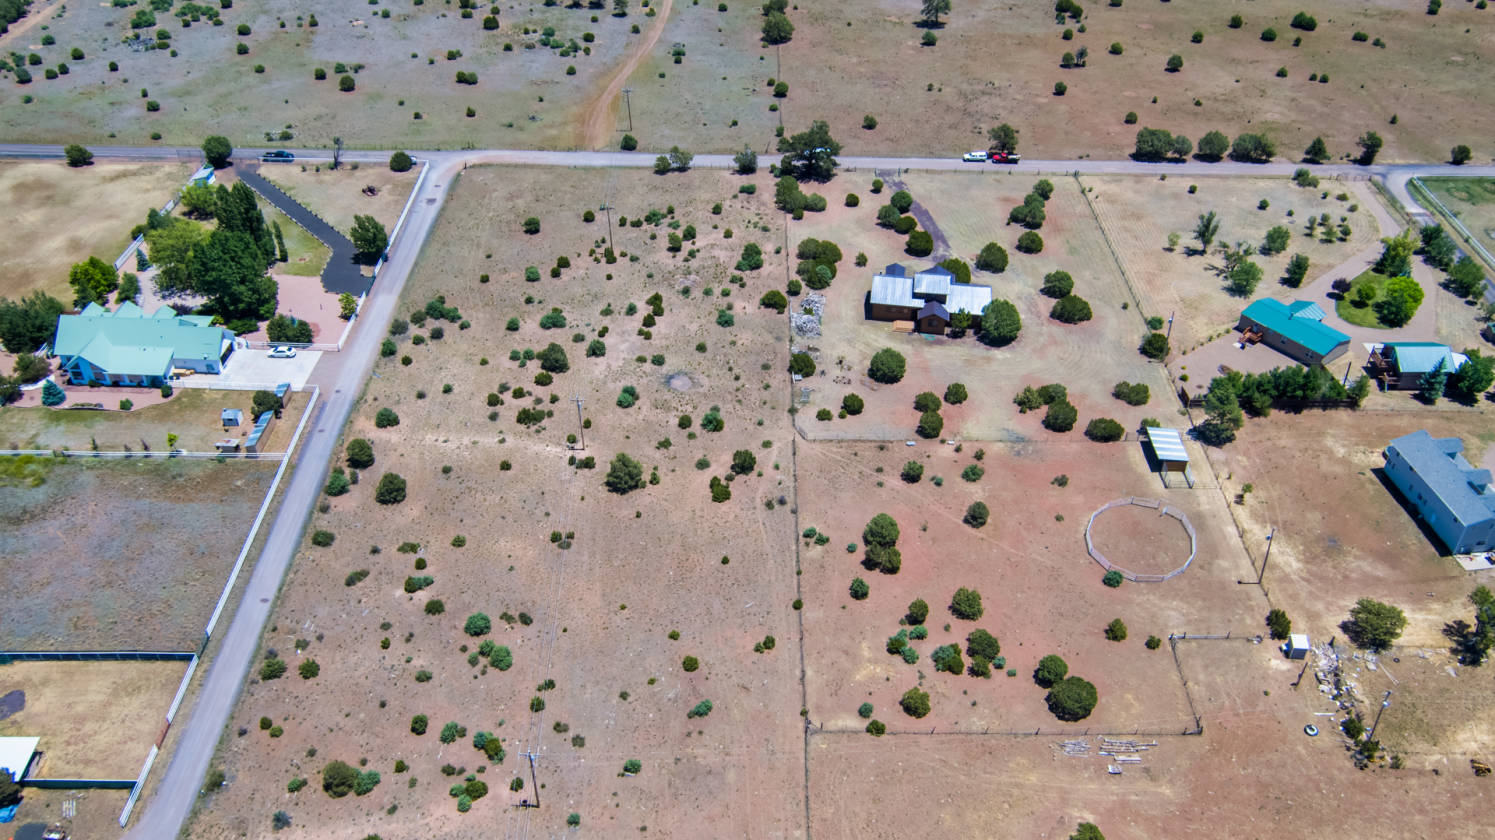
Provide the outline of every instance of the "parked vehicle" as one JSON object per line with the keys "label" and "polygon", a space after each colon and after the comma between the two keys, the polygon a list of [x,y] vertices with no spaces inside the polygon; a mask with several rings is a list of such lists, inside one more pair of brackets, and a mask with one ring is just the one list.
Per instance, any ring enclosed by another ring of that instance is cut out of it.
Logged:
{"label": "parked vehicle", "polygon": [[261,160],[264,162],[292,162],[295,158],[294,154],[285,150],[276,150],[263,153]]}
{"label": "parked vehicle", "polygon": [[1021,158],[1021,154],[1005,152],[995,151],[990,153],[990,159],[992,163],[1001,164],[1014,164],[1020,162]]}
{"label": "parked vehicle", "polygon": [[963,155],[962,160],[966,162],[985,162],[987,159],[987,152],[979,150],[969,152]]}
{"label": "parked vehicle", "polygon": [[296,351],[293,347],[287,346],[276,346],[271,349],[269,353],[269,358],[280,359],[287,359],[296,357]]}

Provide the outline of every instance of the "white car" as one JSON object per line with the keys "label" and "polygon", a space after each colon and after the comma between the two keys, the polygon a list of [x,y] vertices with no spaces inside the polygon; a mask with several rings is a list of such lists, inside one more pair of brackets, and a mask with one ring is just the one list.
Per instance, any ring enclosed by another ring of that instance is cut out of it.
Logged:
{"label": "white car", "polygon": [[293,347],[287,346],[278,346],[271,349],[268,356],[274,359],[287,359],[296,357],[296,351]]}
{"label": "white car", "polygon": [[969,152],[963,155],[962,160],[965,162],[986,162],[988,159],[988,152],[979,150]]}

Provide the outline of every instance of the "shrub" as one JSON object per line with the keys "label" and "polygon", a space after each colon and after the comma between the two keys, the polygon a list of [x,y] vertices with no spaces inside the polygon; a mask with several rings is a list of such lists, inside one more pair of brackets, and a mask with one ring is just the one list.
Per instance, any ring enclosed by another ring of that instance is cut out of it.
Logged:
{"label": "shrub", "polygon": [[1121,586],[1124,579],[1122,573],[1114,569],[1110,569],[1103,576],[1102,581],[1107,587],[1116,588]]}
{"label": "shrub", "polygon": [[[405,172],[410,170],[413,166],[413,160],[405,151],[401,150],[392,154],[389,163],[389,168],[395,172]],[[326,76],[324,70],[322,75]]]}
{"label": "shrub", "polygon": [[356,769],[344,762],[335,760],[326,765],[322,772],[322,786],[325,792],[332,798],[340,798],[344,797],[353,791],[358,782],[360,774]]}
{"label": "shrub", "polygon": [[1266,623],[1270,631],[1271,638],[1280,640],[1287,639],[1291,632],[1292,622],[1283,609],[1274,608],[1267,613]]}
{"label": "shrub", "polygon": [[1160,360],[1166,358],[1169,352],[1169,343],[1167,338],[1162,332],[1150,332],[1139,345],[1139,352],[1149,358]]}
{"label": "shrub", "polygon": [[930,410],[922,413],[916,429],[917,434],[927,439],[934,439],[939,437],[943,428],[943,419],[938,411]]}
{"label": "shrub", "polygon": [[1402,610],[1394,606],[1362,597],[1350,611],[1350,618],[1340,626],[1356,645],[1377,650],[1385,649],[1400,636],[1407,622]]}
{"label": "shrub", "polygon": [[1040,289],[1041,293],[1051,298],[1060,299],[1070,295],[1074,286],[1073,279],[1069,273],[1061,270],[1057,270],[1045,275],[1043,284]]}
{"label": "shrub", "polygon": [[958,675],[963,673],[965,669],[959,646],[955,644],[949,644],[936,648],[931,655],[931,659],[935,664],[936,671],[944,671]]}
{"label": "shrub", "polygon": [[874,381],[885,384],[893,384],[899,382],[904,376],[906,369],[906,360],[902,355],[890,348],[885,348],[875,353],[869,365],[868,374]]}
{"label": "shrub", "polygon": [[902,480],[908,483],[916,483],[921,480],[924,470],[923,465],[915,461],[907,461],[901,473]]}
{"label": "shrub", "polygon": [[1079,323],[1090,320],[1092,316],[1092,310],[1087,301],[1077,295],[1069,294],[1057,300],[1051,309],[1050,316],[1054,319],[1067,324]]}
{"label": "shrub", "polygon": [[1092,440],[1099,442],[1112,442],[1120,440],[1124,434],[1124,427],[1118,422],[1109,418],[1095,418],[1086,426],[1085,435]]}
{"label": "shrub", "polygon": [[855,577],[849,587],[849,594],[855,600],[864,600],[870,595],[870,587],[863,578]]}
{"label": "shrub", "polygon": [[1064,398],[1050,403],[1042,422],[1043,426],[1051,431],[1063,433],[1071,430],[1078,419],[1078,414],[1076,408]]}
{"label": "shrub", "polygon": [[986,524],[989,518],[989,510],[986,504],[977,500],[969,506],[963,518],[964,523],[974,528],[981,528]]}
{"label": "shrub", "polygon": [[1150,398],[1150,387],[1143,383],[1134,384],[1126,381],[1120,381],[1113,387],[1112,396],[1132,406],[1138,406],[1146,404]]}
{"label": "shrub", "polygon": [[330,547],[336,538],[332,531],[320,530],[314,532],[311,538],[312,544],[319,547]]}
{"label": "shrub", "polygon": [[977,269],[994,273],[1002,273],[1008,265],[1008,256],[1006,250],[996,242],[988,242],[981,250],[974,265]]}
{"label": "shrub", "polygon": [[977,628],[970,633],[967,638],[967,647],[966,652],[974,659],[982,660],[989,663],[997,659],[1001,650],[999,641],[986,630]]}
{"label": "shrub", "polygon": [[974,482],[979,481],[984,474],[984,469],[976,464],[970,464],[965,467],[961,474],[961,478],[968,482]]}
{"label": "shrub", "polygon": [[788,303],[786,296],[781,292],[777,290],[768,290],[760,299],[760,306],[773,309],[781,314],[786,310]]}
{"label": "shrub", "polygon": [[1127,629],[1124,623],[1121,619],[1117,618],[1108,624],[1105,630],[1105,635],[1108,640],[1115,642],[1124,641],[1127,637]]}
{"label": "shrub", "polygon": [[1158,637],[1154,635],[1149,635],[1144,644],[1147,649],[1152,650],[1156,650],[1162,645],[1162,640]]}
{"label": "shrub", "polygon": [[1014,340],[1021,331],[1021,318],[1015,306],[1004,299],[995,299],[985,307],[982,314],[978,336],[982,342],[994,346],[1004,346]]}
{"label": "shrub", "polygon": [[900,705],[905,713],[914,718],[924,718],[930,711],[930,703],[929,694],[914,687],[904,693],[900,699]]}
{"label": "shrub", "polygon": [[918,394],[915,398],[913,404],[915,410],[923,412],[938,410],[942,404],[940,398],[932,392],[925,391]]}
{"label": "shrub", "polygon": [[320,667],[318,663],[313,659],[308,658],[302,661],[298,667],[298,674],[305,680],[312,679],[319,675]]}
{"label": "shrub", "polygon": [[1067,663],[1060,657],[1052,654],[1042,657],[1034,673],[1034,680],[1041,687],[1050,688],[1064,678],[1068,672]]}
{"label": "shrub", "polygon": [[843,396],[841,408],[846,414],[854,416],[860,414],[864,409],[864,402],[862,398],[855,394],[848,394]]}
{"label": "shrub", "polygon": [[687,719],[702,718],[708,716],[714,708],[711,700],[702,700],[691,709],[687,714]]}
{"label": "shrub", "polygon": [[386,505],[402,503],[405,499],[407,487],[406,482],[400,475],[390,472],[382,475],[375,492],[375,499],[377,503]]}
{"label": "shrub", "polygon": [[984,613],[979,591],[961,587],[955,592],[950,605],[950,610],[956,617],[965,620],[978,620]]}
{"label": "shrub", "polygon": [[1098,695],[1093,684],[1078,677],[1068,677],[1053,685],[1045,699],[1050,711],[1060,720],[1071,722],[1081,720],[1088,716],[1098,701]]}
{"label": "shrub", "polygon": [[277,657],[270,657],[265,660],[259,672],[260,680],[265,681],[277,679],[283,675],[287,669],[287,664],[281,659]]}
{"label": "shrub", "polygon": [[491,620],[485,613],[474,613],[467,618],[464,627],[464,631],[467,635],[475,637],[485,635],[491,631]]}
{"label": "shrub", "polygon": [[443,614],[445,610],[444,603],[441,599],[429,599],[424,606],[424,612],[428,615],[438,615]]}
{"label": "shrub", "polygon": [[386,408],[382,408],[376,413],[375,422],[376,428],[386,428],[399,425],[400,420],[398,416],[392,409]]}

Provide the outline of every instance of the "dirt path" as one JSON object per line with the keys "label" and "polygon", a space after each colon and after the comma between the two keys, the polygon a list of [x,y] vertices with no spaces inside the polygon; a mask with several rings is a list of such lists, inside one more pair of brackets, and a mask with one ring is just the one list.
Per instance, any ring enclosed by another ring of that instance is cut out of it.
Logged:
{"label": "dirt path", "polygon": [[629,77],[657,42],[665,26],[672,8],[672,0],[661,0],[657,10],[654,24],[629,53],[606,87],[587,109],[585,121],[582,127],[579,147],[595,150],[606,145],[610,130],[608,122],[612,115],[612,107]]}
{"label": "dirt path", "polygon": [[[910,214],[918,221],[921,228],[930,234],[934,244],[934,248],[929,258],[936,263],[951,255],[948,239],[934,220],[931,213],[915,199],[910,208]],[[894,177],[883,175],[887,185],[895,191],[906,189],[906,185],[900,180]]]}

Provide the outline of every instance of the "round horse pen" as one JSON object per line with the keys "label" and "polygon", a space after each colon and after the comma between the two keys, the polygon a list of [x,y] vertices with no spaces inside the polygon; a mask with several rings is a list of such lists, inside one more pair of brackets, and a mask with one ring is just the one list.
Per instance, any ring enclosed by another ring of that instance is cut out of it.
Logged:
{"label": "round horse pen", "polygon": [[[1136,497],[1123,497],[1109,502],[1091,514],[1085,533],[1088,554],[1107,571],[1118,571],[1125,579],[1135,582],[1160,582],[1168,580],[1184,572],[1194,559],[1197,548],[1197,542],[1195,530],[1185,514],[1160,500]],[[1189,554],[1183,564],[1165,574],[1140,574],[1114,563],[1096,547],[1093,537],[1097,518],[1108,511],[1124,507],[1135,507],[1154,510],[1161,516],[1173,517],[1181,526],[1188,538]]]}

